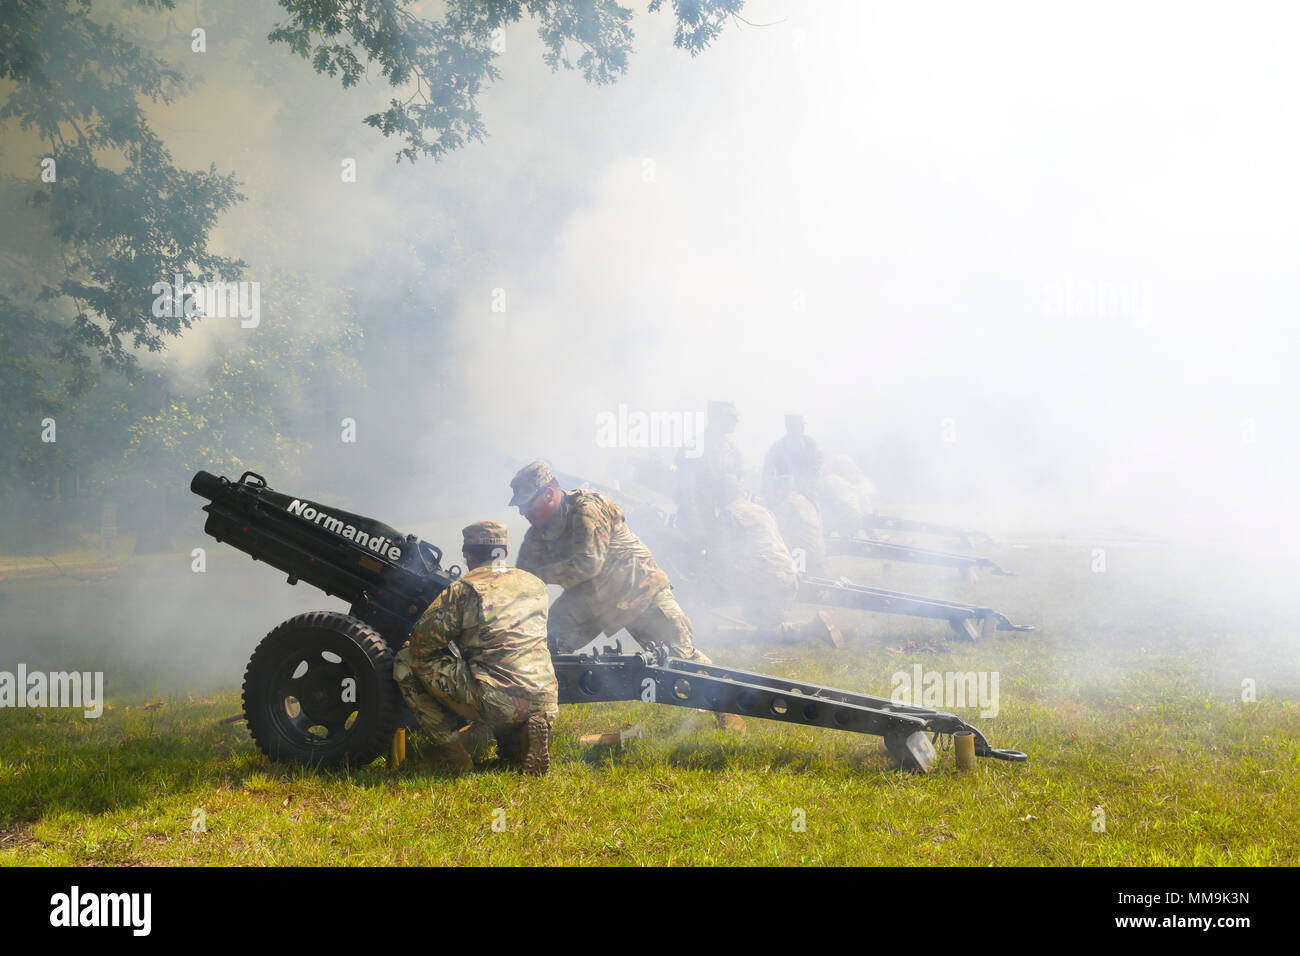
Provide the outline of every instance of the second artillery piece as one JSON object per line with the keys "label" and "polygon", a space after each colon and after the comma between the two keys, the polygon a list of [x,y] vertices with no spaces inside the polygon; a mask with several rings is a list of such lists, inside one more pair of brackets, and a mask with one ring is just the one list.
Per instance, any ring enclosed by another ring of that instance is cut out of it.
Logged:
{"label": "second artillery piece", "polygon": [[[206,533],[287,574],[290,585],[303,581],[349,603],[349,611],[319,611],[299,615],[274,628],[256,648],[246,669],[243,687],[244,713],[255,744],[271,759],[314,766],[365,765],[387,750],[396,729],[410,720],[392,676],[392,658],[430,602],[460,574],[457,566],[443,567],[439,548],[372,519],[272,490],[261,476],[246,471],[236,482],[201,470],[191,481],[191,491],[207,500]],[[664,648],[651,646],[638,653],[624,653],[618,645],[609,653],[553,656],[562,704],[607,701],[644,701],[882,736],[888,752],[902,769],[924,772],[936,761],[935,741],[942,735],[972,733],[977,756],[1013,761],[1025,761],[1023,752],[993,749],[982,734],[955,715],[836,688],[672,658]]]}
{"label": "second artillery piece", "polygon": [[[1034,625],[1017,624],[993,608],[858,584],[845,578],[833,579],[800,573],[796,600],[802,603],[946,621],[958,638],[971,641],[992,636],[995,631],[1027,632],[1034,630]],[[708,593],[705,557],[687,544],[667,511],[641,501],[621,489],[591,482],[577,475],[551,470],[557,479],[569,487],[584,487],[601,493],[619,503],[636,522],[636,532],[651,545],[657,559],[668,569],[675,587]],[[981,567],[990,569],[994,574],[1011,575],[989,559],[917,549],[861,537],[844,539],[833,535],[827,539],[828,553],[944,565],[966,569]]]}

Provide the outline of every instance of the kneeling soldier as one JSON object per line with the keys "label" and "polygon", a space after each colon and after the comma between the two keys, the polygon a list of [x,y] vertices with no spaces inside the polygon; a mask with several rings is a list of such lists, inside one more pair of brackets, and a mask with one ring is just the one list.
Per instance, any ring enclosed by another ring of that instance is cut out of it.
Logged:
{"label": "kneeling soldier", "polygon": [[545,774],[549,766],[549,741],[557,711],[558,687],[547,644],[548,597],[545,585],[534,575],[506,565],[507,526],[498,522],[480,521],[462,530],[467,572],[436,597],[413,628],[409,642],[394,659],[393,673],[405,700],[424,731],[434,739],[438,755],[458,770],[469,770],[474,764],[457,731],[466,721],[489,726],[496,735],[502,756],[518,756],[526,774]]}
{"label": "kneeling soldier", "polygon": [[765,636],[786,640],[810,638],[824,639],[836,648],[843,645],[842,633],[825,612],[819,612],[805,624],[789,622],[799,588],[799,573],[771,512],[747,498],[738,480],[729,476],[722,481],[719,493],[721,513],[718,525],[718,547],[709,553],[718,555],[717,571],[725,593],[740,602],[743,616]]}

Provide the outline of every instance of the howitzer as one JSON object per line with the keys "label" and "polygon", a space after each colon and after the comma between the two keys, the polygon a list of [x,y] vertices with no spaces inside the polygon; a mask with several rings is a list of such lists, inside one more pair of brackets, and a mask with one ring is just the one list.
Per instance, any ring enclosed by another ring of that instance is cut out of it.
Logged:
{"label": "howitzer", "polygon": [[[442,567],[443,553],[433,545],[372,519],[273,491],[261,476],[247,471],[236,482],[201,471],[194,476],[190,490],[208,500],[205,532],[288,575],[289,583],[305,582],[350,603],[349,612],[310,612],[281,623],[262,640],[250,658],[243,684],[244,713],[255,744],[271,759],[315,766],[366,765],[386,750],[396,729],[410,720],[392,676],[392,658],[430,602],[459,576],[458,567]],[[942,735],[973,732],[979,756],[1016,761],[1027,759],[1022,752],[992,749],[984,737],[955,715],[828,687],[670,658],[665,649],[651,646],[638,653],[625,653],[617,642],[613,653],[553,656],[562,703],[636,700],[710,710],[883,736],[887,751],[902,768],[924,772],[935,762],[934,741]]]}
{"label": "howitzer", "polygon": [[1034,630],[1034,625],[1015,625],[1004,615],[990,608],[854,584],[846,579],[834,580],[800,574],[797,600],[807,603],[850,608],[867,611],[946,620],[957,635],[970,640],[991,636],[995,630],[1022,632]]}
{"label": "howitzer", "polygon": [[1015,761],[1028,759],[1021,751],[993,749],[981,733],[956,716],[891,700],[789,679],[672,658],[663,648],[627,655],[618,644],[612,652],[553,657],[562,702],[584,702],[640,700],[883,736],[887,751],[902,768],[925,772],[935,759],[933,740],[964,731],[974,734],[976,756]]}
{"label": "howitzer", "polygon": [[873,558],[885,561],[916,563],[950,567],[969,572],[985,569],[996,575],[1013,576],[1015,572],[1006,571],[995,562],[987,558],[912,547],[861,537],[844,538],[837,535],[831,535],[826,538],[827,554]]}
{"label": "howitzer", "polygon": [[[1034,630],[1033,625],[1018,625],[991,608],[854,584],[846,579],[834,580],[801,574],[796,600],[803,603],[942,620],[946,621],[957,636],[967,640],[989,637],[997,630],[1021,632]],[[620,489],[588,482],[581,477],[553,470],[556,479],[569,487],[586,487],[605,494],[629,510],[629,526],[632,520],[645,521],[631,528],[650,543],[658,561],[669,571],[675,587],[683,587],[689,593],[696,591],[701,556],[689,552],[689,546],[662,510],[637,502]],[[924,552],[957,566],[993,566],[995,573],[1008,574],[988,559],[933,552]],[[885,551],[870,556],[896,555],[896,560],[910,560],[897,555],[918,550],[855,538],[849,547],[868,545],[881,547]],[[834,537],[828,539],[828,553],[864,553],[837,549],[834,543],[846,540]]]}
{"label": "howitzer", "polygon": [[944,537],[954,537],[960,540],[965,547],[972,547],[975,541],[993,543],[992,537],[986,533],[970,529],[966,529],[927,522],[881,515],[877,513],[863,515],[863,524],[866,529],[872,531],[884,530]]}
{"label": "howitzer", "polygon": [[[994,539],[985,532],[928,522],[871,513],[860,517],[860,530],[875,531],[893,531],[933,536],[957,538],[965,547],[972,548],[975,542],[992,543]],[[663,495],[672,496],[672,468],[654,459],[633,460],[633,468],[639,482]],[[920,556],[926,553],[924,549],[909,549],[918,554],[916,558],[895,558],[899,560],[912,560],[918,563],[946,564],[946,561],[927,561]],[[601,491],[601,486],[590,485],[594,490]]]}

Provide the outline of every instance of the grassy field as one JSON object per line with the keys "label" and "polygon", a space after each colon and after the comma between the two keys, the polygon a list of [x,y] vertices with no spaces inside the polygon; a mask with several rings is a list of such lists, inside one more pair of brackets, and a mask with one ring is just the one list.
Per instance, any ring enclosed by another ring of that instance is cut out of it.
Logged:
{"label": "grassy field", "polygon": [[[937,624],[838,612],[849,647],[721,645],[700,639],[716,661],[886,695],[898,671],[995,671],[999,676],[999,712],[984,719],[972,708],[957,711],[999,746],[1027,751],[1028,764],[980,761],[974,773],[958,773],[948,752],[935,773],[920,777],[894,771],[875,738],[750,720],[745,734],[728,734],[688,710],[632,704],[575,706],[562,709],[550,776],[530,780],[491,764],[460,778],[419,766],[419,759],[392,773],[381,763],[347,773],[311,773],[269,764],[253,747],[242,723],[220,723],[240,709],[236,687],[197,695],[109,694],[110,707],[98,721],[67,711],[0,710],[0,861],[9,864],[133,865],[138,864],[829,864],[1296,865],[1300,860],[1294,833],[1300,818],[1300,659],[1285,616],[1242,597],[1211,600],[1195,576],[1212,572],[1136,545],[1109,547],[1105,574],[1090,571],[1090,547],[1040,543],[1000,553],[1023,577],[970,584],[934,569],[893,569],[883,585],[987,603],[1040,630],[961,644]],[[620,750],[581,746],[579,736],[640,724],[645,734]],[[1253,681],[1256,701],[1243,700],[1243,681]],[[866,580],[867,564],[849,568]]]}
{"label": "grassy field", "polygon": [[0,555],[0,580],[70,576],[75,579],[81,576],[119,567],[131,558],[135,545],[135,536],[122,536],[106,548],[94,544],[71,550],[65,550],[53,555],[24,555],[18,556]]}

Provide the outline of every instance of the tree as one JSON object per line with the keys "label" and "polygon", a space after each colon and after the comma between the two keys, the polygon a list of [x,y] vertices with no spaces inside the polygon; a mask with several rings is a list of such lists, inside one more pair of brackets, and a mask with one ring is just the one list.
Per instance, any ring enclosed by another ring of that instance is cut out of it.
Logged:
{"label": "tree", "polygon": [[31,180],[8,178],[0,184],[0,204],[13,214],[0,246],[0,344],[4,355],[0,394],[6,410],[0,425],[0,488],[13,493],[19,470],[47,492],[58,477],[38,467],[53,451],[32,444],[42,418],[61,413],[90,392],[97,380],[92,360],[126,375],[134,371],[138,349],[156,351],[193,321],[182,313],[156,315],[152,285],[181,273],[193,281],[237,277],[244,263],[209,252],[208,234],[222,214],[241,198],[233,175],[179,169],[146,119],[146,104],[171,101],[181,89],[180,75],[113,28],[92,20],[88,0],[2,0],[0,6],[0,76],[14,85],[0,109],[0,123],[20,129],[31,152]]}
{"label": "tree", "polygon": [[[207,237],[222,214],[242,198],[234,174],[178,169],[146,118],[146,104],[170,102],[183,89],[182,75],[116,29],[92,19],[90,0],[0,0],[0,77],[16,84],[0,111],[0,123],[16,122],[44,151],[32,168],[50,176],[30,195],[46,232],[58,240],[60,269],[34,290],[34,302],[0,289],[0,323],[27,331],[13,337],[20,342],[48,341],[50,354],[76,367],[84,390],[88,357],[97,354],[103,363],[129,372],[137,348],[157,351],[191,324],[186,315],[154,315],[151,287],[180,273],[193,281],[237,279],[245,263],[210,253]],[[495,32],[528,16],[536,19],[551,68],[577,68],[590,82],[609,83],[625,72],[632,42],[631,8],[614,0],[450,0],[442,20],[424,20],[410,12],[411,0],[279,0],[289,16],[268,38],[311,60],[314,68],[353,87],[373,63],[394,88],[416,87],[405,100],[392,99],[387,110],[364,117],[366,123],[405,142],[397,157],[441,156],[485,134],[476,99],[485,84],[497,78]],[[707,47],[744,0],[673,0],[677,45],[694,54]],[[138,6],[158,11],[174,9],[174,0],[138,0]],[[9,249],[10,264],[31,271],[20,252]],[[660,10],[664,0],[649,0],[650,11]]]}
{"label": "tree", "polygon": [[[393,87],[416,86],[406,99],[391,98],[388,109],[366,116],[363,122],[406,143],[396,156],[413,162],[420,155],[438,158],[472,140],[482,140],[485,130],[476,100],[486,83],[500,78],[494,63],[503,29],[527,16],[534,18],[547,49],[545,60],[552,68],[580,69],[588,82],[609,84],[625,73],[634,38],[631,8],[614,0],[450,0],[442,20],[425,20],[410,12],[411,0],[278,0],[291,17],[268,37],[310,60],[316,71],[339,77],[345,88],[358,84],[368,64],[375,64]],[[729,17],[738,16],[745,0],[672,0],[677,23],[674,43],[695,56],[717,36]],[[650,0],[648,10],[658,12],[664,0]]]}
{"label": "tree", "polygon": [[[6,0],[3,7],[5,42],[0,47],[0,76],[17,84],[0,111],[0,122],[14,121],[47,150],[38,170],[46,175],[30,198],[47,231],[60,242],[61,274],[37,289],[36,300],[70,307],[70,319],[52,344],[59,359],[83,364],[88,350],[108,364],[128,370],[133,363],[132,349],[162,350],[164,341],[190,325],[185,315],[153,315],[151,286],[180,273],[196,280],[237,277],[244,263],[208,252],[208,234],[222,213],[241,198],[233,174],[178,169],[145,117],[144,103],[170,102],[181,88],[181,75],[110,27],[91,20],[88,0]],[[0,320],[17,325],[31,320],[22,303],[0,297]]]}
{"label": "tree", "polygon": [[[86,0],[0,0],[0,78],[10,85],[0,110],[8,154],[26,153],[30,175],[0,176],[0,210],[6,223],[0,246],[0,502],[21,513],[33,499],[49,504],[88,484],[92,466],[133,475],[126,447],[136,448],[136,462],[155,452],[176,473],[200,457],[187,442],[216,420],[209,400],[193,394],[174,407],[155,408],[138,357],[159,351],[203,316],[154,308],[156,283],[239,280],[247,264],[215,253],[210,248],[210,232],[242,197],[234,172],[180,169],[149,121],[150,109],[183,95],[185,77],[150,49],[150,41],[111,24]],[[579,69],[590,83],[610,83],[626,72],[633,39],[631,7],[613,0],[449,0],[440,19],[424,19],[411,12],[412,0],[279,0],[288,17],[267,38],[309,59],[316,70],[353,87],[371,66],[400,94],[363,122],[402,142],[397,159],[435,158],[486,135],[476,98],[495,79],[498,32],[528,16],[537,22],[551,68]],[[695,55],[711,42],[744,0],[673,0],[677,45]],[[40,444],[40,422],[56,416],[63,436],[82,436],[77,449]],[[201,449],[235,464],[259,457],[256,444]],[[265,372],[291,380],[311,357],[290,351],[280,367]],[[134,0],[144,15],[166,15],[175,0]],[[266,433],[264,456],[291,452],[281,433]],[[238,402],[221,406],[232,422],[252,406]],[[287,421],[287,405],[269,409],[268,421]],[[261,403],[288,402],[288,392],[273,390]],[[234,374],[212,373],[211,388],[220,389]],[[44,508],[41,521],[68,510]],[[648,0],[651,12],[661,9],[664,0]]]}
{"label": "tree", "polygon": [[119,492],[138,485],[152,490],[160,501],[179,501],[185,510],[193,506],[187,491],[189,480],[200,468],[237,476],[247,469],[275,476],[275,481],[289,483],[300,477],[314,437],[339,435],[330,392],[338,382],[361,382],[362,374],[355,354],[363,337],[344,295],[325,290],[316,276],[274,273],[269,276],[266,309],[279,319],[252,332],[238,329],[215,341],[201,365],[183,377],[191,384],[166,386],[148,413],[138,415],[125,429],[127,438],[116,477]]}

